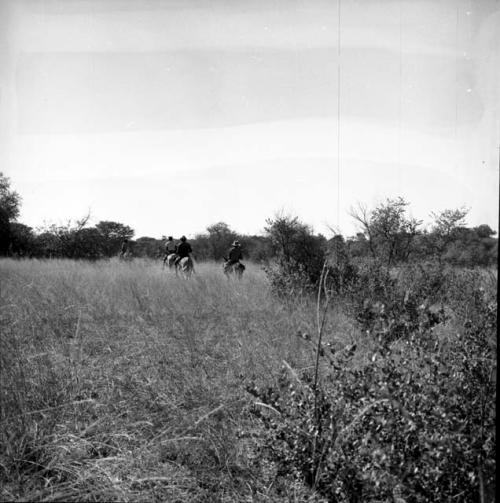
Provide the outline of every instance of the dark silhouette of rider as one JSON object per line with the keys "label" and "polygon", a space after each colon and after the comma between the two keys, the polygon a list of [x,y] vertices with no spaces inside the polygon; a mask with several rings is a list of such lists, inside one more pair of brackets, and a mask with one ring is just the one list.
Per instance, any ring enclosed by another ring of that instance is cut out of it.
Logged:
{"label": "dark silhouette of rider", "polygon": [[121,246],[120,258],[124,258],[127,252],[129,247],[128,243],[128,239],[124,239]]}
{"label": "dark silhouette of rider", "polygon": [[228,265],[232,265],[237,263],[244,258],[241,249],[240,243],[237,240],[232,243],[230,250],[229,248],[227,263]]}
{"label": "dark silhouette of rider", "polygon": [[187,241],[185,236],[180,237],[180,241],[177,245],[177,247],[176,252],[178,256],[174,263],[177,266],[181,259],[186,257],[190,257],[192,250],[191,246]]}

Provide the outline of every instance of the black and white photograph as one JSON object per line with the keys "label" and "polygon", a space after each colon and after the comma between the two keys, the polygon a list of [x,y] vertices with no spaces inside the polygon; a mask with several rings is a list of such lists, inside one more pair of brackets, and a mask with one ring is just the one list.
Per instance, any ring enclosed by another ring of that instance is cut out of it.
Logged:
{"label": "black and white photograph", "polygon": [[230,503],[494,503],[496,499],[496,429],[498,246],[500,179],[500,0],[0,0],[0,501]]}

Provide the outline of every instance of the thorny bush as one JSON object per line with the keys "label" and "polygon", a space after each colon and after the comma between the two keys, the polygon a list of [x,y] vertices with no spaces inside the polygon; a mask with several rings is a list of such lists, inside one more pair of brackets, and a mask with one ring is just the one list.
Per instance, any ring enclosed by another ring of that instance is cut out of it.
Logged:
{"label": "thorny bush", "polygon": [[[384,319],[384,343],[367,358],[353,358],[357,348],[339,351],[325,345],[319,351],[328,369],[315,390],[312,373],[305,371],[300,376],[284,367],[276,386],[263,387],[249,381],[246,389],[259,400],[250,411],[262,421],[266,434],[262,454],[278,465],[278,474],[299,478],[331,502],[404,501],[408,502],[473,501],[494,501],[496,457],[495,411],[496,395],[496,341],[497,307],[493,292],[482,287],[476,273],[440,269],[437,274],[426,269],[414,268],[395,278],[383,270],[367,279],[368,291],[389,306]],[[446,320],[446,309],[442,309],[443,319],[424,321],[430,314],[418,306],[433,303],[441,299],[453,310],[455,333],[448,329],[446,338],[439,337],[433,326]]]}
{"label": "thorny bush", "polygon": [[360,324],[362,330],[379,341],[382,346],[388,346],[398,339],[406,337],[415,332],[424,332],[453,318],[459,318],[472,326],[478,323],[477,316],[481,317],[483,308],[496,302],[496,286],[492,285],[492,278],[485,278],[482,272],[455,268],[441,265],[436,262],[410,264],[391,270],[374,262],[358,268],[356,280],[343,298],[347,310]]}
{"label": "thorny bush", "polygon": [[292,260],[287,262],[282,260],[263,267],[270,285],[271,290],[273,294],[282,299],[297,298],[306,295],[310,295],[314,293],[316,286],[311,281],[303,265]]}

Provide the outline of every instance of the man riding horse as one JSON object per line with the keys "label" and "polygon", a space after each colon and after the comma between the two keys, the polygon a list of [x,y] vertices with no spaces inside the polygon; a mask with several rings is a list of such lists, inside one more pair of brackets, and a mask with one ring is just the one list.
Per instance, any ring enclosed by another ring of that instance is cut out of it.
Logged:
{"label": "man riding horse", "polygon": [[124,239],[122,242],[119,257],[120,260],[124,261],[128,261],[132,259],[132,252],[131,252],[128,239]]}
{"label": "man riding horse", "polygon": [[225,261],[223,268],[225,274],[229,277],[229,273],[234,273],[241,277],[246,267],[239,261],[243,259],[240,242],[236,240],[232,244],[230,249],[228,253],[228,258],[224,257]]}
{"label": "man riding horse", "polygon": [[176,249],[177,257],[173,264],[176,268],[176,274],[177,272],[177,267],[180,267],[187,277],[193,272],[193,262],[191,257],[192,249],[190,243],[188,243],[186,237],[182,235]]}
{"label": "man riding horse", "polygon": [[173,267],[175,259],[177,258],[176,252],[177,248],[172,236],[168,236],[168,238],[165,244],[165,252],[163,260],[163,266],[164,268],[167,263],[169,267],[169,268]]}

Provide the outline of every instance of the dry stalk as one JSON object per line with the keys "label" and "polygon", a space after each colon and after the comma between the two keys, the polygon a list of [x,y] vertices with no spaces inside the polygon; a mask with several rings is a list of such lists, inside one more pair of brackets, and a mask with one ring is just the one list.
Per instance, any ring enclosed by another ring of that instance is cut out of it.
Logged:
{"label": "dry stalk", "polygon": [[67,406],[75,405],[83,403],[96,403],[94,399],[81,399],[83,400],[70,401],[57,406],[49,407],[42,409],[40,409],[33,411],[26,412],[8,417],[0,421],[0,424],[9,421],[13,419],[35,414],[42,413],[58,409],[63,408]]}
{"label": "dry stalk", "polygon": [[[194,437],[186,437],[186,434],[191,430],[198,426],[202,422],[212,415],[224,408],[224,404],[222,404],[217,407],[201,417],[191,426],[187,428],[182,432],[180,437],[176,437],[177,440],[185,439],[187,438],[191,439]],[[164,430],[150,440],[142,449],[146,449],[154,442],[159,440],[168,433],[168,429]]]}
{"label": "dry stalk", "polygon": [[313,391],[309,385],[303,382],[300,378],[297,373],[286,360],[282,360],[283,363],[290,373],[295,380],[303,387],[310,391]]}
{"label": "dry stalk", "polygon": [[329,297],[326,295],[323,311],[323,316],[320,315],[321,301],[321,293],[326,281],[326,278],[328,274],[327,261],[325,260],[322,270],[318,287],[316,312],[318,335],[316,354],[313,389],[314,393],[314,421],[315,425],[313,442],[312,457],[315,481],[319,476],[320,461],[317,465],[315,464],[317,445],[317,439],[319,432],[318,401],[318,385],[319,363],[322,347],[322,339],[329,301]]}
{"label": "dry stalk", "polygon": [[281,415],[281,413],[276,409],[270,405],[266,404],[262,402],[254,402],[254,405],[264,407],[268,409],[273,411],[274,412],[279,415]]}
{"label": "dry stalk", "polygon": [[384,398],[375,401],[369,404],[361,410],[345,428],[338,434],[336,439],[334,443],[334,448],[338,448],[344,441],[348,439],[356,424],[373,408],[378,405],[382,403],[391,403],[391,399]]}

